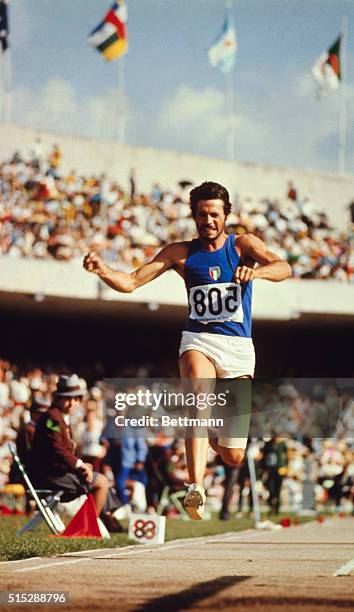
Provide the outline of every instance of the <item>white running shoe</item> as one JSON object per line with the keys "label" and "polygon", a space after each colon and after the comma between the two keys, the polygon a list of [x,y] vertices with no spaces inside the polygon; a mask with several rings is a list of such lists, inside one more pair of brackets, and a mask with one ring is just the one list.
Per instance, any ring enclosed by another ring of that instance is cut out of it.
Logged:
{"label": "white running shoe", "polygon": [[191,519],[196,520],[202,520],[205,508],[206,497],[204,488],[195,483],[188,486],[188,491],[183,503],[185,509]]}

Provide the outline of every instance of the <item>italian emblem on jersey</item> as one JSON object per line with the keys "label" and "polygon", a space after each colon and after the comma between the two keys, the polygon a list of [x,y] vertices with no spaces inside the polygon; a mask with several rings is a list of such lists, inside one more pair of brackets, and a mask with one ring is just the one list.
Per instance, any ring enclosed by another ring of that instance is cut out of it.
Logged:
{"label": "italian emblem on jersey", "polygon": [[209,274],[211,278],[215,281],[217,281],[219,278],[221,274],[221,268],[218,266],[214,266],[216,267],[209,267]]}

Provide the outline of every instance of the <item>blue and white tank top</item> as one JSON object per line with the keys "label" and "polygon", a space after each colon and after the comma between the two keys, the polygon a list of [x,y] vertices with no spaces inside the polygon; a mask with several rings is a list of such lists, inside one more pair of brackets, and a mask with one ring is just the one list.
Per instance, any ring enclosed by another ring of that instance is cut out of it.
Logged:
{"label": "blue and white tank top", "polygon": [[240,284],[234,281],[236,268],[239,263],[240,258],[235,245],[235,235],[230,234],[222,247],[216,251],[210,252],[202,249],[198,239],[192,240],[190,246],[184,270],[185,283],[188,295],[189,315],[187,330],[194,332],[205,332],[232,336],[251,337],[252,326],[251,317],[252,281]]}

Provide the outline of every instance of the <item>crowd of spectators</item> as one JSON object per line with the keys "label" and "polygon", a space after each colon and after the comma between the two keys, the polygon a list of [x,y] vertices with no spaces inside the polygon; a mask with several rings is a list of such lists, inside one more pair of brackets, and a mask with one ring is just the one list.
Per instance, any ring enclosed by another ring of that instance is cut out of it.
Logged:
{"label": "crowd of spectators", "polygon": [[[126,270],[138,267],[148,260],[164,245],[172,241],[191,239],[195,234],[195,224],[190,215],[188,196],[191,181],[182,181],[173,188],[166,188],[155,182],[149,193],[141,193],[133,170],[130,178],[130,187],[126,191],[116,180],[110,180],[105,176],[82,176],[75,169],[66,174],[61,171],[62,152],[56,144],[48,154],[44,152],[42,142],[38,138],[27,155],[16,153],[11,159],[0,162],[0,253],[15,257],[26,257],[66,261],[81,258],[90,249],[97,249],[105,259]],[[354,261],[353,237],[350,228],[347,233],[339,231],[315,203],[299,194],[290,182],[282,199],[268,199],[256,200],[233,194],[233,208],[228,220],[229,231],[240,233],[250,231],[262,238],[272,250],[292,264],[294,278],[314,278],[353,281]]]}
{"label": "crowd of spectators", "polygon": [[[253,414],[251,433],[254,438],[252,453],[255,461],[261,505],[269,507],[270,512],[277,513],[281,507],[293,510],[302,509],[305,482],[314,482],[314,492],[317,508],[329,503],[334,509],[352,511],[354,507],[354,411],[353,389],[338,390],[334,384],[299,389],[290,383],[277,387],[269,382],[256,389],[253,395]],[[123,509],[157,510],[164,489],[167,485],[172,493],[184,490],[184,482],[188,480],[183,440],[170,438],[165,431],[150,439],[135,438],[132,432],[125,431],[125,436],[118,440],[112,434],[116,411],[107,405],[102,380],[90,385],[81,377],[80,382],[84,398],[70,418],[77,446],[76,452],[84,461],[92,464],[95,470],[103,472],[117,489]],[[38,368],[22,369],[0,359],[0,492],[11,480],[11,458],[8,447],[8,442],[15,442],[22,427],[33,418],[30,408],[41,406],[45,410],[43,398],[50,400],[57,384],[57,375],[53,372],[45,372]],[[206,482],[210,510],[220,511],[225,487],[231,476],[234,480],[228,494],[228,512],[222,514],[227,519],[229,510],[241,513],[250,510],[250,484],[246,461],[242,469],[232,474],[210,448]],[[176,513],[176,508],[166,507],[170,514]]]}

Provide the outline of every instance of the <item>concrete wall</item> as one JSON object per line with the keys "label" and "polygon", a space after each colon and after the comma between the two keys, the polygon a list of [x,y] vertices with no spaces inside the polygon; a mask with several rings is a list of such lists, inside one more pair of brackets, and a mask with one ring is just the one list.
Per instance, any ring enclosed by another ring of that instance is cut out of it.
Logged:
{"label": "concrete wall", "polygon": [[[280,283],[272,283],[265,281],[254,281],[254,302],[253,313],[255,319],[265,319],[286,320],[297,318],[303,314],[330,315],[353,315],[354,293],[354,285],[332,281],[297,281],[290,280]],[[14,294],[35,295],[88,301],[87,305],[94,313],[98,292],[97,277],[86,272],[79,261],[68,263],[22,259],[5,256],[0,258],[0,303],[6,299],[6,294]],[[140,304],[158,304],[162,306],[175,306],[175,313],[179,310],[186,312],[186,294],[183,281],[174,271],[166,273],[151,283],[130,294],[122,294],[105,287],[102,297],[105,301],[115,302],[129,311],[129,306]],[[78,310],[73,303],[72,308]]]}
{"label": "concrete wall", "polygon": [[265,197],[274,198],[283,197],[286,191],[288,180],[292,180],[303,197],[309,197],[321,208],[326,210],[338,227],[346,228],[349,216],[347,206],[354,197],[354,176],[268,166],[260,166],[250,163],[232,162],[189,154],[123,145],[114,142],[39,132],[32,129],[16,126],[0,125],[0,161],[16,151],[28,152],[37,135],[41,135],[48,150],[54,142],[59,143],[63,151],[63,170],[68,171],[74,168],[85,174],[97,174],[105,172],[108,176],[119,180],[124,188],[127,184],[130,169],[135,167],[139,189],[148,190],[153,182],[160,181],[163,186],[168,187],[183,179],[190,179],[196,183],[207,179],[217,181],[226,185],[234,196],[237,192],[243,197],[261,198]]}

